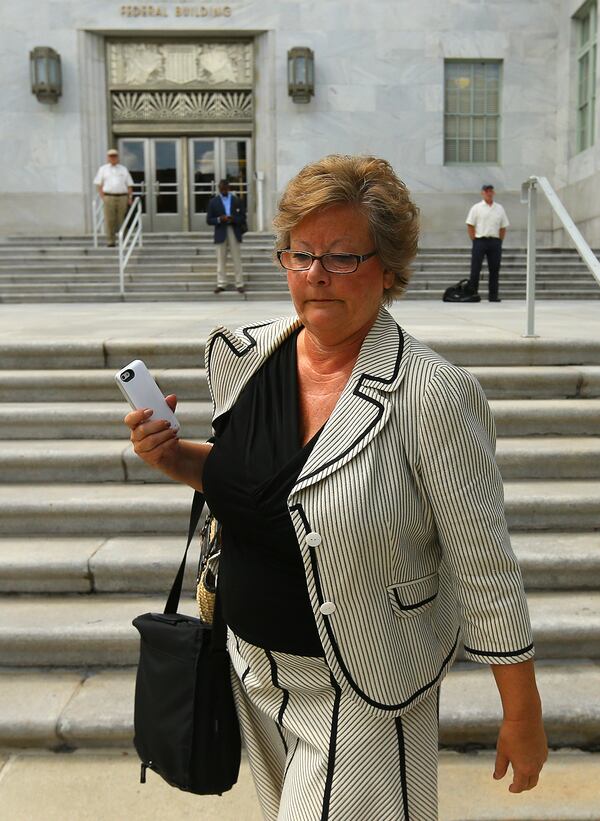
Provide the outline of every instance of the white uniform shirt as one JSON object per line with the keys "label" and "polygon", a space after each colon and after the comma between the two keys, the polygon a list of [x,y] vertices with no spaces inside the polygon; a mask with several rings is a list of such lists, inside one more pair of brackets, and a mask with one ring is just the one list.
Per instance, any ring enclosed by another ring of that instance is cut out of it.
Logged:
{"label": "white uniform shirt", "polygon": [[491,206],[482,199],[481,201],[472,206],[466,219],[466,224],[474,226],[476,238],[487,237],[494,237],[499,238],[499,232],[501,228],[505,228],[509,226],[509,222],[504,208],[498,202],[493,202]]}
{"label": "white uniform shirt", "polygon": [[94,180],[94,185],[101,186],[104,193],[111,194],[128,194],[128,187],[133,187],[133,181],[131,176],[126,167],[120,164],[114,164],[108,163],[101,166],[98,171]]}

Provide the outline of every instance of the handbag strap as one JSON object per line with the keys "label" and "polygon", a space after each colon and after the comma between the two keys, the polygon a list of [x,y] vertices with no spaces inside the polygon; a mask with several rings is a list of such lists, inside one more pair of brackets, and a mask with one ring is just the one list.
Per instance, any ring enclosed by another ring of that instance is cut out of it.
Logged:
{"label": "handbag strap", "polygon": [[225,650],[227,643],[227,627],[222,614],[218,589],[217,585],[213,615],[211,647],[212,652]]}
{"label": "handbag strap", "polygon": [[[199,491],[195,490],[190,515],[187,544],[181,563],[174,581],[164,610],[164,614],[172,614],[177,612],[181,594],[188,550],[199,523],[206,499]],[[227,627],[222,615],[219,595],[217,590],[215,601],[211,641],[211,648],[213,652],[225,649],[227,641]]]}
{"label": "handbag strap", "polygon": [[205,497],[198,491],[195,490],[191,508],[187,544],[179,569],[172,585],[164,611],[165,614],[172,614],[177,613],[180,599],[183,582],[188,551],[195,532],[198,526],[205,502]]}

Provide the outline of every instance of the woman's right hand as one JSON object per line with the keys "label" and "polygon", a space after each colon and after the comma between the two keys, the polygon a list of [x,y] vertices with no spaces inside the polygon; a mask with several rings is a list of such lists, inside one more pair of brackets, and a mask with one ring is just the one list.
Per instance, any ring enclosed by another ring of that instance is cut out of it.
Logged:
{"label": "woman's right hand", "polygon": [[[130,438],[135,453],[150,466],[160,469],[165,469],[167,465],[172,466],[179,444],[177,432],[173,430],[168,422],[164,420],[151,420],[152,410],[134,410],[124,417],[124,422],[131,430]],[[166,396],[166,401],[171,410],[175,411],[177,404],[177,400],[175,395]]]}

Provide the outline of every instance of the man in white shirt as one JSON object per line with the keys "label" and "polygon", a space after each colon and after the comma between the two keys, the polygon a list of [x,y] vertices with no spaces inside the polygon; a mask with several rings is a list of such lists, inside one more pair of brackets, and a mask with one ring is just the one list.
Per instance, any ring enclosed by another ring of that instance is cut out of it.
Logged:
{"label": "man in white shirt", "polygon": [[469,284],[473,293],[478,293],[480,274],[483,260],[486,256],[489,274],[488,297],[489,302],[500,302],[498,295],[498,284],[502,250],[502,243],[506,234],[506,228],[510,225],[504,208],[499,204],[494,202],[494,186],[486,183],[482,188],[482,200],[471,207],[466,220],[468,234],[472,242],[471,268]]}
{"label": "man in white shirt", "polygon": [[115,246],[116,236],[125,218],[127,211],[133,200],[133,180],[127,168],[119,163],[119,155],[117,150],[113,148],[107,152],[108,162],[100,167],[93,181],[104,204],[104,216],[107,244],[110,248]]}

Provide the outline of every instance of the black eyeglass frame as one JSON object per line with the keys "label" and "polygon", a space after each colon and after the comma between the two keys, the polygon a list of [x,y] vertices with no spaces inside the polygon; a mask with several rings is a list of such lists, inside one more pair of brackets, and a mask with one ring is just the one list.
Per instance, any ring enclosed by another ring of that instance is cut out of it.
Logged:
{"label": "black eyeglass frame", "polygon": [[[360,264],[376,255],[378,253],[376,249],[366,254],[362,255],[350,253],[341,253],[329,252],[319,255],[315,255],[306,251],[294,251],[294,253],[302,254],[311,258],[310,264],[305,268],[298,269],[288,268],[284,265],[281,258],[282,254],[292,252],[292,249],[280,249],[276,251],[277,258],[280,265],[284,270],[290,270],[299,273],[309,271],[315,260],[319,261],[324,269],[330,273],[340,275],[348,275],[356,272]],[[336,256],[353,257],[356,263],[355,268],[350,271],[332,271],[323,264],[323,257]]]}

